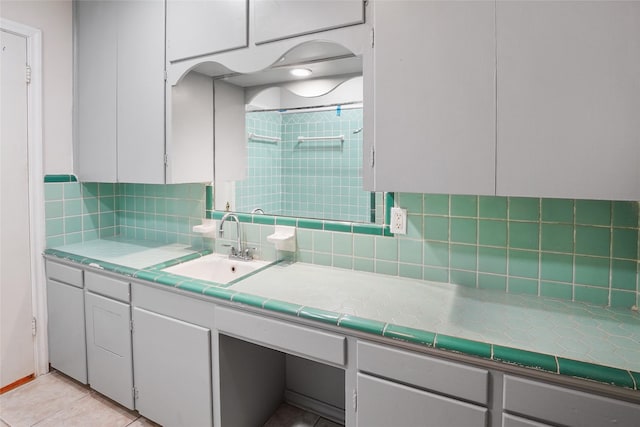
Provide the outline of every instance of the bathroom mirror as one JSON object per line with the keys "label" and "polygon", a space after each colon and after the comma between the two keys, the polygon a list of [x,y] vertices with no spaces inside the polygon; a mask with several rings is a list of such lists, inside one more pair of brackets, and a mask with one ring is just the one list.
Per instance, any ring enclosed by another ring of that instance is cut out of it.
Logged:
{"label": "bathroom mirror", "polygon": [[197,67],[196,71],[213,76],[216,111],[214,202],[216,210],[330,220],[382,224],[384,220],[383,195],[363,190],[362,177],[363,147],[363,93],[362,58],[336,43],[318,41],[305,43],[290,50],[265,70],[248,73],[237,73],[217,63],[206,63]]}

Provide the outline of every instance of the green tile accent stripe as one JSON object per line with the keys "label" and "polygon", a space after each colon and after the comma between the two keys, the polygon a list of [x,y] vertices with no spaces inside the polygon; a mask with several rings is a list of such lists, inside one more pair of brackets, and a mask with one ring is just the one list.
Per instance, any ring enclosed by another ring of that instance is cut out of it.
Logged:
{"label": "green tile accent stripe", "polygon": [[160,270],[179,264],[203,257],[214,252],[210,249],[204,249],[195,253],[186,255],[181,257],[177,258],[164,262],[156,264],[147,268],[149,270]]}
{"label": "green tile accent stripe", "polygon": [[606,383],[622,387],[634,389],[634,380],[629,371],[610,367],[602,366],[584,362],[561,358],[558,358],[559,374],[570,376]]}
{"label": "green tile accent stripe", "polygon": [[418,329],[388,324],[383,334],[383,336],[394,339],[431,347],[434,345],[435,338],[436,334],[431,332],[420,330]]}
{"label": "green tile accent stripe", "polygon": [[490,359],[492,354],[492,349],[490,344],[480,342],[441,334],[437,334],[435,340],[435,348],[452,351],[465,354],[476,356],[488,359]]}
{"label": "green tile accent stripe", "polygon": [[493,355],[492,360],[514,364],[521,366],[557,373],[558,369],[556,359],[554,356],[533,352],[495,345],[493,347]]}
{"label": "green tile accent stripe", "polygon": [[78,182],[77,177],[74,175],[55,174],[53,175],[45,175],[44,178],[44,183],[57,183],[74,182]]}
{"label": "green tile accent stripe", "polygon": [[269,298],[266,298],[254,295],[241,293],[237,293],[232,297],[231,302],[238,303],[260,308],[262,308],[264,304]]}
{"label": "green tile accent stripe", "polygon": [[228,301],[230,301],[237,292],[215,286],[211,286],[203,290],[204,295]]}
{"label": "green tile accent stripe", "polygon": [[303,306],[286,302],[275,300],[270,299],[264,302],[262,308],[293,316],[297,316],[299,312],[303,307]]}
{"label": "green tile accent stripe", "polygon": [[187,280],[177,285],[177,288],[191,292],[195,293],[202,294],[204,290],[210,286],[210,284],[205,283],[201,281]]}
{"label": "green tile accent stripe", "polygon": [[640,373],[632,371],[630,371],[630,373],[634,381],[635,385],[635,389],[640,391]]}
{"label": "green tile accent stripe", "polygon": [[310,307],[303,307],[298,313],[299,317],[317,321],[337,326],[339,319],[341,315],[330,311],[318,309]]}
{"label": "green tile accent stripe", "polygon": [[338,326],[344,327],[355,330],[371,334],[382,335],[385,327],[386,323],[378,321],[363,318],[351,315],[344,315],[339,319]]}

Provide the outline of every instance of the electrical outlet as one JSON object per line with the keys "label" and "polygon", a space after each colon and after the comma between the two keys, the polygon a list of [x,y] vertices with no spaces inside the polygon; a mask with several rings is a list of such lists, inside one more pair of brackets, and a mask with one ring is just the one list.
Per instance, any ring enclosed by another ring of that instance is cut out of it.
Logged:
{"label": "electrical outlet", "polygon": [[407,224],[407,210],[402,208],[394,207],[391,210],[391,221],[390,228],[391,233],[396,234],[406,234]]}

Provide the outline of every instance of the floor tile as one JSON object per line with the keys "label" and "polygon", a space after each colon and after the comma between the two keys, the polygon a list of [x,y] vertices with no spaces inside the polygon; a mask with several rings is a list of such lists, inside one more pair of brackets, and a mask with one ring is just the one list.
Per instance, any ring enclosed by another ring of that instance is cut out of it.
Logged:
{"label": "floor tile", "polygon": [[127,427],[161,427],[160,425],[153,422],[143,417],[138,417],[137,419],[130,424],[127,425]]}
{"label": "floor tile", "polygon": [[12,427],[31,426],[45,419],[70,406],[79,399],[89,396],[89,389],[58,373],[55,372],[40,376],[31,382],[0,396],[0,405],[2,409],[2,419]]}
{"label": "floor tile", "polygon": [[343,425],[334,422],[324,418],[320,418],[314,427],[343,427]]}
{"label": "floor tile", "polygon": [[97,394],[92,393],[78,400],[54,415],[38,423],[33,427],[55,427],[59,426],[72,427],[82,427],[86,426],[99,427],[123,427],[128,425],[139,416],[133,413],[101,396]]}
{"label": "floor tile", "polygon": [[315,423],[319,420],[319,416],[287,404],[283,403],[264,425],[264,427],[314,427]]}

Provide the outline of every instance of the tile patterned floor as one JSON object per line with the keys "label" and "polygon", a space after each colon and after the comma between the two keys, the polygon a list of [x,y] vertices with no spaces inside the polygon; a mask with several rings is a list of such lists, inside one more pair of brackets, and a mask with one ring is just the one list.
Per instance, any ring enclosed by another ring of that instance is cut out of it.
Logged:
{"label": "tile patterned floor", "polygon": [[71,427],[83,427],[87,426],[98,427],[158,427],[156,424],[114,403],[101,395],[57,372],[51,372],[0,396],[0,418],[2,427],[56,427],[60,426]]}
{"label": "tile patterned floor", "polygon": [[[38,377],[32,381],[0,396],[0,427],[87,427],[160,427],[160,426],[111,401],[92,390],[55,371]],[[283,403],[263,427],[340,427],[342,426],[320,416]]]}

